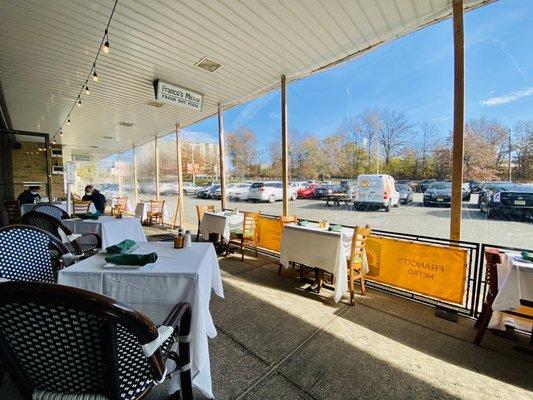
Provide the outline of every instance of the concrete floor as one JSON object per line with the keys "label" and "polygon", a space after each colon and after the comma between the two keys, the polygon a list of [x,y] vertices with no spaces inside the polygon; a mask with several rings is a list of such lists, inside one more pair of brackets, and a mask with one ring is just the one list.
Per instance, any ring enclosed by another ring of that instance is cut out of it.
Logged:
{"label": "concrete floor", "polygon": [[[533,399],[533,357],[514,352],[512,348],[516,343],[489,333],[485,336],[482,348],[471,344],[475,331],[470,319],[461,319],[456,323],[436,318],[432,308],[370,289],[365,297],[358,297],[356,306],[351,307],[345,302],[334,304],[331,291],[325,290],[319,295],[308,291],[297,281],[295,272],[285,271],[282,276],[277,274],[277,264],[268,258],[248,258],[243,264],[237,256],[220,259],[226,299],[212,298],[211,310],[219,335],[210,342],[211,361],[214,392],[217,399],[473,399]],[[19,400],[19,396],[7,378],[0,390],[0,399]],[[164,399],[167,387],[164,383],[151,393],[148,399]]]}

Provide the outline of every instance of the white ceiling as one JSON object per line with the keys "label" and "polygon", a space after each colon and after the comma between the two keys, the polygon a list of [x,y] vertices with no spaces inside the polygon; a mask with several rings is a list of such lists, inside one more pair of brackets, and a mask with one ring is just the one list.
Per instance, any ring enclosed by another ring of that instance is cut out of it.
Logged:
{"label": "white ceiling", "polygon": [[[361,55],[379,45],[450,16],[452,0],[158,0],[119,0],[109,31],[111,50],[109,55],[101,54],[97,67],[100,83],[89,82],[91,95],[82,94],[82,106],[73,110],[71,126],[65,126],[63,139],[58,139],[72,150],[103,154],[125,149],[171,131],[177,121],[184,127],[215,114],[220,101],[227,107],[242,103],[279,85],[280,75],[285,74],[289,81],[303,77],[343,59]],[[14,129],[54,134],[66,117],[90,69],[113,5],[114,0],[0,0],[0,77]],[[161,79],[205,94],[202,112],[193,112],[167,105],[158,110],[144,104],[154,96],[153,79]],[[197,68],[194,64],[206,55],[224,66],[213,73]],[[465,8],[477,7],[493,0],[465,0]],[[132,128],[119,126],[120,121],[133,122]]]}

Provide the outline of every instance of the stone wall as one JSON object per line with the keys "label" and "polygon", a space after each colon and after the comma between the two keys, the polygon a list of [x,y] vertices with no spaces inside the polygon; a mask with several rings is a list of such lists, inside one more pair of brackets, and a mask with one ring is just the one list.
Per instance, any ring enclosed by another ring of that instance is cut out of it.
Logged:
{"label": "stone wall", "polygon": [[[42,198],[46,196],[46,186],[47,182],[46,175],[46,160],[45,151],[40,151],[39,148],[44,148],[44,144],[32,142],[20,142],[22,147],[18,150],[12,149],[12,156],[14,193],[16,198],[24,189],[22,182],[33,181],[42,182],[41,193]],[[52,174],[52,197],[56,198],[65,196],[64,181],[64,175],[56,175]],[[55,157],[51,157],[52,165],[63,165],[63,158]],[[61,148],[61,145],[52,145],[53,148]]]}

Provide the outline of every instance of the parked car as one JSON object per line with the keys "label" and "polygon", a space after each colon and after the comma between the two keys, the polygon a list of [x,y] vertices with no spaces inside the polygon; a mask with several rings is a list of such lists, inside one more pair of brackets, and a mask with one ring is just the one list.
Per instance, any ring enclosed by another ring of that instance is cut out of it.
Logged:
{"label": "parked car", "polygon": [[310,199],[315,198],[315,194],[316,190],[319,186],[319,184],[315,183],[310,183],[312,184],[308,184],[306,187],[300,188],[297,192],[297,197],[301,199]]}
{"label": "parked car", "polygon": [[[226,191],[228,198],[232,200],[237,200],[236,195],[238,193],[244,193],[244,191],[248,192],[251,185],[249,184],[244,183],[240,184],[231,184],[227,186]],[[218,199],[222,198],[221,197],[221,187],[218,187],[213,193],[213,198]]]}
{"label": "parked car", "polygon": [[497,186],[510,185],[514,185],[514,182],[508,181],[486,181],[481,187],[479,193],[478,200],[477,204],[479,208],[481,208],[481,204],[484,200],[485,197],[488,193],[492,189]]}
{"label": "parked car", "polygon": [[404,204],[408,204],[412,202],[413,200],[413,191],[410,185],[406,183],[401,183],[403,184],[396,184],[396,190],[399,192],[400,196],[400,203]]}
{"label": "parked car", "polygon": [[485,183],[484,181],[470,181],[469,184],[471,193],[479,193]]}
{"label": "parked car", "polygon": [[199,191],[199,185],[198,187],[195,183],[189,182],[183,182],[183,191],[185,195],[190,195],[195,194],[198,189]]}
{"label": "parked car", "polygon": [[396,190],[394,178],[389,175],[383,174],[369,174],[367,175],[360,175],[357,179],[353,192],[354,205],[357,207],[363,206],[379,208],[379,209],[384,208],[386,212],[390,211],[391,207],[398,207],[400,203],[400,193]]}
{"label": "parked car", "polygon": [[248,200],[251,184],[249,183],[243,183],[239,184],[236,184],[236,186],[228,195],[232,200],[239,201],[244,201]]}
{"label": "parked car", "polygon": [[427,179],[425,180],[421,180],[418,185],[419,188],[422,193],[424,193],[432,184],[436,182],[436,179]]}
{"label": "parked car", "polygon": [[335,193],[339,193],[344,191],[344,189],[339,186],[336,186],[332,184],[322,184],[324,185],[320,185],[315,189],[314,198],[317,199],[321,199],[328,195]]}
{"label": "parked car", "polygon": [[[283,189],[282,182],[276,181],[270,181],[268,182],[256,182],[251,185],[249,193],[249,200],[274,202],[277,200],[283,200]],[[288,195],[290,200],[296,200],[297,196],[297,192],[295,188],[288,187]]]}
{"label": "parked car", "polygon": [[213,198],[213,194],[215,190],[219,188],[221,186],[218,184],[214,184],[201,189],[196,191],[197,198],[198,197],[204,199],[208,199]]}
{"label": "parked car", "polygon": [[289,188],[293,189],[297,192],[299,189],[307,187],[308,183],[304,181],[296,181],[291,183],[290,182]]}
{"label": "parked car", "polygon": [[451,200],[452,186],[451,182],[433,182],[425,191],[423,197],[423,206],[438,205],[442,205],[451,206]]}
{"label": "parked car", "polygon": [[468,202],[471,200],[471,193],[470,184],[468,183],[463,183],[462,188],[462,200]]}
{"label": "parked car", "polygon": [[533,218],[533,185],[505,184],[501,185],[496,185],[489,190],[485,195],[480,206],[481,211],[485,213],[487,218],[493,218],[502,215],[514,216],[515,215]]}

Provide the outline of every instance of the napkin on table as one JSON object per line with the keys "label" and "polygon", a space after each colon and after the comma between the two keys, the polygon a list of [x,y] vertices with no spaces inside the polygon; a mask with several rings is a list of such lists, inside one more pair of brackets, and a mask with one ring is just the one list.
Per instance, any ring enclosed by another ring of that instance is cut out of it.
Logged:
{"label": "napkin on table", "polygon": [[123,253],[123,252],[128,250],[136,244],[134,240],[128,239],[127,239],[115,245],[111,246],[110,246],[106,248],[106,252],[109,254],[114,254]]}
{"label": "napkin on table", "polygon": [[84,220],[98,220],[101,213],[97,212],[93,213],[77,214],[76,213],[76,217],[77,217]]}
{"label": "napkin on table", "polygon": [[341,232],[342,230],[342,226],[340,225],[331,225],[328,230],[334,232]]}
{"label": "napkin on table", "polygon": [[105,257],[106,262],[119,265],[135,265],[144,266],[147,264],[156,262],[158,257],[156,253],[154,252],[147,254],[119,254]]}
{"label": "napkin on table", "polygon": [[521,253],[522,258],[525,260],[533,262],[533,252],[523,251]]}

